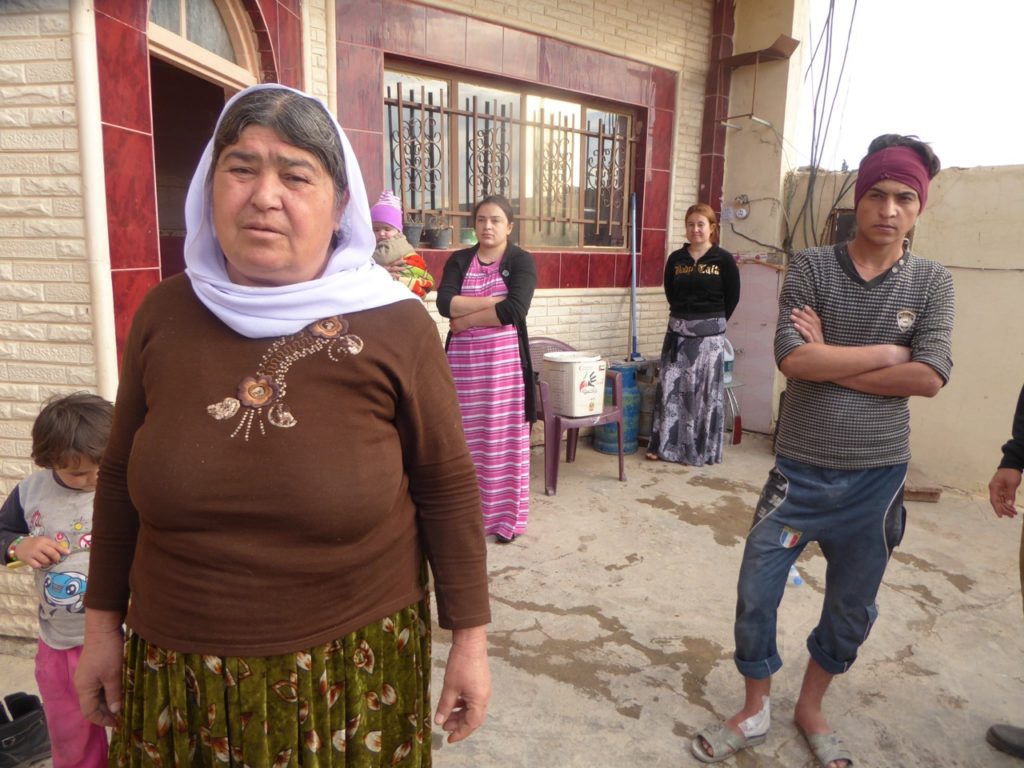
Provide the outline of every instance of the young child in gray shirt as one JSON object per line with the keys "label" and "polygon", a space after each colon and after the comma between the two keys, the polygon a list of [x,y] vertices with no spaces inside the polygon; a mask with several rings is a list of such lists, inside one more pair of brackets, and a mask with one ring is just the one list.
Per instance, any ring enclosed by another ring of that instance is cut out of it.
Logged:
{"label": "young child in gray shirt", "polygon": [[32,431],[32,458],[41,469],[19,482],[0,508],[0,550],[8,567],[29,566],[35,571],[40,636],[36,659],[36,674],[52,744],[52,765],[56,768],[71,767],[87,768],[107,766],[107,739],[105,729],[86,720],[81,713],[72,681],[84,638],[84,597],[87,586],[94,492],[101,458],[111,430],[112,404],[95,395],[82,392],[49,400],[35,420]]}

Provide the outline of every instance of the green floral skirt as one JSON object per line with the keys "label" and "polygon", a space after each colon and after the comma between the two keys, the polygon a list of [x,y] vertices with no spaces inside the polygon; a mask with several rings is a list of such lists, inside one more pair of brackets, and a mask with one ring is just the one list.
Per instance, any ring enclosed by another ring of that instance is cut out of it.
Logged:
{"label": "green floral skirt", "polygon": [[253,768],[364,768],[382,766],[427,768],[431,765],[430,654],[430,619],[427,601],[421,601],[335,641],[304,651],[269,657],[227,657],[182,653],[161,649],[130,632],[126,642],[122,726],[114,731],[110,752],[110,767],[235,766]]}

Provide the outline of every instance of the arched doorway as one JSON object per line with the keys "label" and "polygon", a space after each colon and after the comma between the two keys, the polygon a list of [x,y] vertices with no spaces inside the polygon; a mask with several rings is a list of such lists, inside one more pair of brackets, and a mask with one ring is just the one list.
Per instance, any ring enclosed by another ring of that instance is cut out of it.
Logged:
{"label": "arched doorway", "polygon": [[153,140],[161,280],[184,270],[183,250],[185,234],[184,204],[191,176],[226,99],[239,89],[258,82],[258,56],[251,22],[238,5],[210,0],[153,0],[149,12],[150,88],[153,123]]}
{"label": "arched doorway", "polygon": [[[162,277],[157,205],[153,116],[168,108],[188,113],[193,105],[176,99],[188,98],[193,89],[219,88],[222,104],[227,91],[234,92],[250,82],[277,82],[302,88],[301,14],[278,0],[204,0],[220,14],[235,51],[235,36],[248,42],[250,57],[237,64],[217,56],[212,67],[195,51],[204,47],[177,32],[167,30],[149,19],[149,2],[108,2],[95,9],[98,79],[102,128],[105,193],[116,339],[119,356],[133,316],[144,296]],[[159,85],[154,99],[151,93],[150,67],[158,60],[194,80],[168,84],[169,97],[162,96]],[[171,4],[188,20],[189,8],[200,0],[171,0]],[[168,9],[167,0],[156,0],[159,14]],[[173,140],[174,126],[163,121]],[[171,257],[168,267],[173,272],[175,262]],[[239,70],[246,73],[244,78],[234,76]]]}
{"label": "arched doorway", "polygon": [[[153,57],[151,61],[151,88],[153,119],[153,138],[161,280],[184,270],[183,249],[185,234],[184,205],[191,174],[211,133],[225,98],[224,89]],[[180,108],[187,103],[188,109]]]}

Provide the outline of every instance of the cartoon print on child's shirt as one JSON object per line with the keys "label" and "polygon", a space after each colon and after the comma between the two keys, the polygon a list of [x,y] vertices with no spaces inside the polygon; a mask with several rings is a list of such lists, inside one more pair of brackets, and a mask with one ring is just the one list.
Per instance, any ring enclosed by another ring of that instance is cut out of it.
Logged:
{"label": "cartoon print on child's shirt", "polygon": [[40,605],[40,615],[46,618],[51,617],[62,607],[70,613],[84,613],[84,596],[86,592],[87,578],[85,574],[68,571],[47,574],[44,580],[43,589],[43,595],[47,605],[52,607],[47,617],[44,606]]}
{"label": "cartoon print on child's shirt", "polygon": [[[42,587],[42,600],[39,606],[39,614],[41,618],[50,619],[62,609],[70,613],[84,613],[84,598],[87,587],[87,576],[84,572],[70,571],[53,571],[46,574]],[[67,531],[57,531],[50,536],[65,553],[61,560],[62,563],[72,554],[91,548],[91,521],[82,516],[72,521]],[[47,536],[41,510],[36,509],[29,517],[30,536]]]}
{"label": "cartoon print on child's shirt", "polygon": [[71,529],[72,538],[75,538],[79,536],[84,532],[88,532],[90,528],[90,521],[80,517],[72,522]]}
{"label": "cartoon print on child's shirt", "polygon": [[[80,550],[87,550],[91,548],[91,521],[81,517],[71,522],[69,532],[58,531],[51,537],[67,555]],[[30,536],[47,536],[40,510],[35,510],[29,518]]]}

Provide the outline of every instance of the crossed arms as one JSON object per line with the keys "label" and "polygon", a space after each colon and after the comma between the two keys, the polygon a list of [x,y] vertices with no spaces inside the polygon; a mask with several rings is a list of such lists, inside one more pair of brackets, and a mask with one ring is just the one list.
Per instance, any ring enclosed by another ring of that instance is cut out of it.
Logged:
{"label": "crossed arms", "polygon": [[498,317],[495,307],[498,303],[504,300],[506,296],[470,297],[458,295],[452,298],[450,308],[450,321],[452,333],[458,333],[473,327],[494,327],[504,325]]}
{"label": "crossed arms", "polygon": [[786,377],[816,382],[830,381],[844,387],[869,394],[900,397],[917,396],[934,397],[944,385],[944,379],[930,365],[911,361],[911,348],[893,344],[879,344],[860,346],[838,346],[825,343],[820,318],[812,308],[806,305],[792,310],[790,320],[805,343],[791,351],[778,365]]}
{"label": "crossed arms", "polygon": [[519,325],[524,321],[529,310],[536,284],[536,267],[531,254],[509,245],[509,250],[499,264],[504,276],[507,271],[506,281],[508,292],[503,296],[462,296],[461,292],[464,279],[476,250],[457,251],[446,262],[437,292],[437,309],[440,315],[450,319],[452,333],[459,333],[473,327]]}

